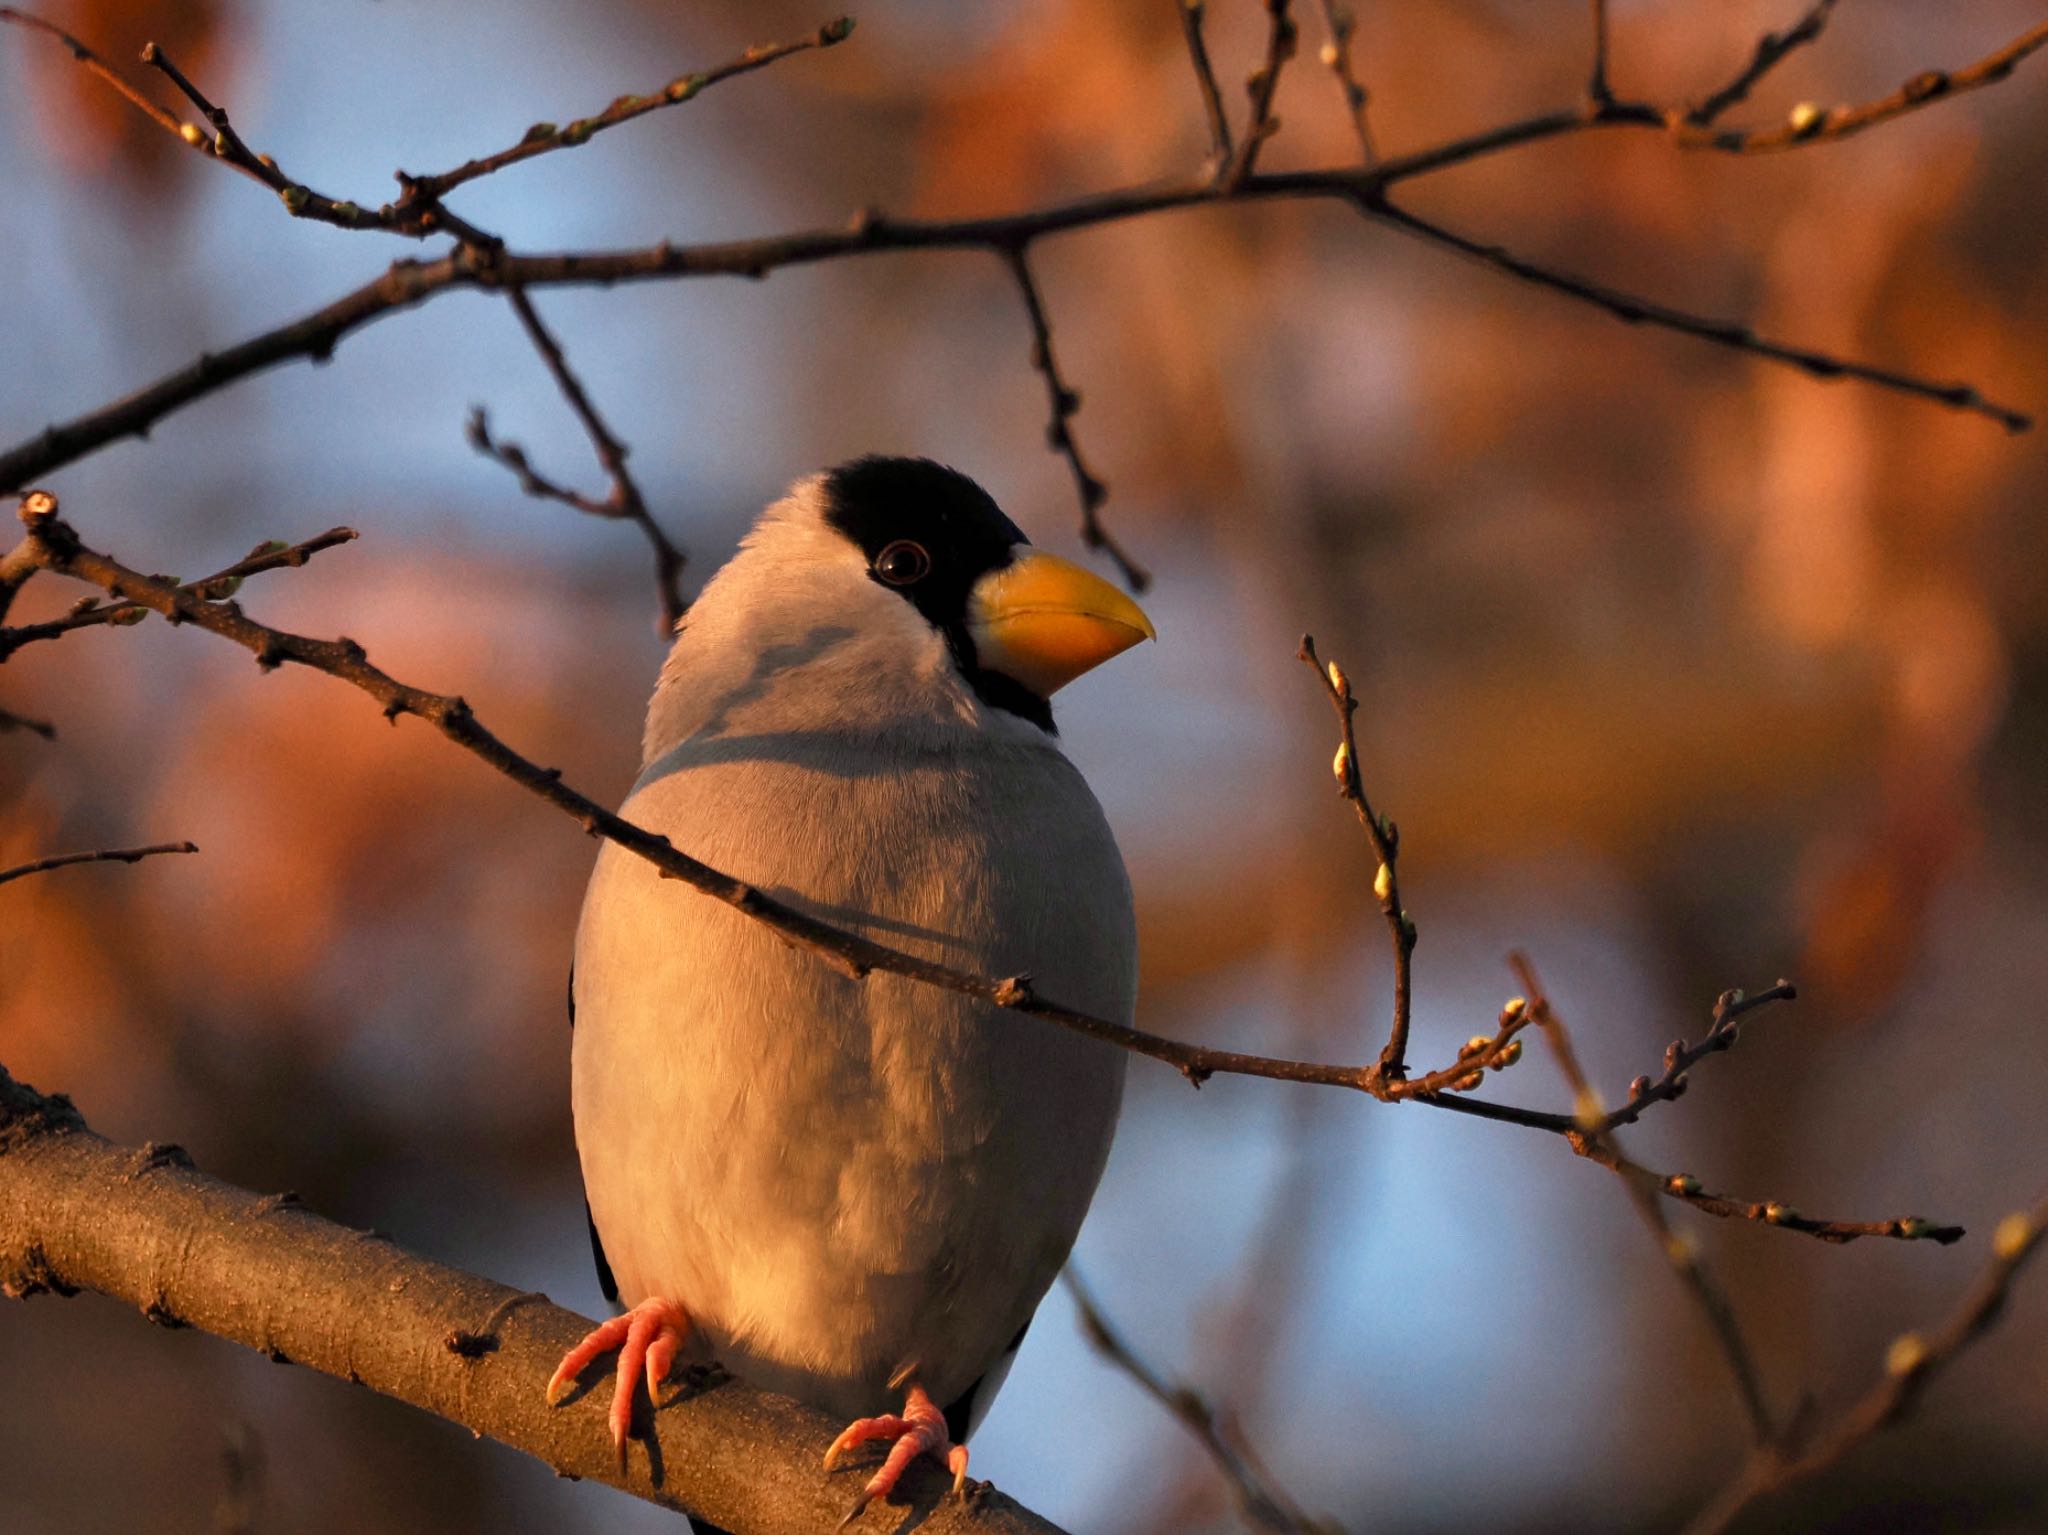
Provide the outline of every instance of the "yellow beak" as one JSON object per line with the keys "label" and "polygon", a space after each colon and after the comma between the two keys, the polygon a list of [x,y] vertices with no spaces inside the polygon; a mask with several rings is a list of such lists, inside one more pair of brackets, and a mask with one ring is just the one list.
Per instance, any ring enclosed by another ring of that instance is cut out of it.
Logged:
{"label": "yellow beak", "polygon": [[1155,627],[1137,604],[1115,587],[1079,566],[1026,546],[1019,546],[1011,563],[982,577],[970,591],[967,624],[981,666],[1007,676],[1044,698],[1087,671],[1145,639],[1156,639]]}

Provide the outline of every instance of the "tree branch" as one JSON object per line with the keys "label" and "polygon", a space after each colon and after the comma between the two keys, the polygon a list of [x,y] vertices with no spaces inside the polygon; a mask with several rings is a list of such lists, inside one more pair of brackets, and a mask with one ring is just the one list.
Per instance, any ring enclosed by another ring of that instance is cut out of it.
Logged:
{"label": "tree branch", "polygon": [[1528,957],[1515,952],[1509,961],[1526,993],[1527,1012],[1539,1024],[1574,1098],[1574,1115],[1580,1134],[1594,1152],[1610,1152],[1614,1160],[1602,1164],[1613,1167],[1648,1230],[1709,1326],[1724,1359],[1758,1445],[1775,1444],[1778,1430],[1763,1391],[1761,1377],[1730,1302],[1706,1266],[1695,1241],[1671,1230],[1653,1180],[1622,1157],[1610,1131],[1603,1128],[1605,1117],[1598,1095],[1579,1062],[1566,1025],[1553,1008]]}
{"label": "tree branch", "polygon": [[1233,158],[1232,137],[1227,115],[1203,35],[1205,0],[1174,0],[1178,7],[1183,34],[1202,99],[1210,133],[1212,174],[1220,177]]}
{"label": "tree branch", "polygon": [[[1887,96],[1862,104],[1818,108],[1811,103],[1796,104],[1780,128],[1712,131],[1695,125],[1692,114],[1673,120],[1674,135],[1682,146],[1739,154],[1754,154],[1786,150],[1817,142],[1843,139],[1934,102],[1993,84],[2006,78],[2021,61],[2048,44],[2048,22],[2040,23],[1978,62],[1952,72],[1928,70],[1915,75]],[[1815,7],[1824,16],[1826,7]]]}
{"label": "tree branch", "polygon": [[1338,84],[1347,114],[1359,143],[1362,163],[1369,168],[1378,162],[1368,117],[1369,93],[1356,76],[1352,63],[1351,48],[1356,28],[1356,14],[1341,0],[1318,0],[1327,38],[1319,56]]}
{"label": "tree branch", "polygon": [[1417,938],[1416,929],[1401,900],[1398,877],[1399,830],[1393,821],[1374,812],[1364,789],[1355,738],[1354,719],[1358,704],[1346,675],[1335,660],[1325,666],[1318,656],[1312,636],[1303,635],[1297,655],[1316,674],[1336,713],[1341,740],[1332,764],[1340,797],[1350,802],[1379,862],[1373,889],[1390,934],[1393,955],[1392,1020],[1388,1041],[1378,1058],[1377,1069],[1384,1082],[1397,1082],[1405,1076],[1412,1003],[1412,956]]}
{"label": "tree branch", "polygon": [[1107,487],[1087,466],[1069,423],[1082,404],[1080,395],[1067,384],[1059,369],[1053,349],[1049,318],[1023,246],[1004,250],[1004,259],[1024,302],[1032,334],[1031,363],[1045,382],[1050,410],[1046,434],[1048,445],[1066,460],[1074,478],[1081,511],[1081,536],[1086,547],[1102,551],[1115,563],[1127,587],[1140,594],[1150,586],[1150,576],[1103,526],[1098,513],[1107,498]]}
{"label": "tree branch", "polygon": [[1503,247],[1479,241],[1422,218],[1382,199],[1361,203],[1368,215],[1506,274],[1590,304],[1629,324],[1646,323],[1800,369],[1816,379],[1853,378],[1992,419],[2014,434],[2031,429],[2033,417],[1990,400],[1971,385],[1960,382],[1939,382],[1761,337],[1747,325],[1700,316],[1528,260]]}
{"label": "tree branch", "polygon": [[1806,11],[1793,25],[1782,32],[1765,34],[1758,40],[1749,63],[1728,82],[1687,111],[1682,119],[1688,124],[1700,127],[1710,125],[1730,107],[1744,100],[1755,86],[1789,54],[1817,39],[1830,17],[1838,0],[1814,0]]}
{"label": "tree branch", "polygon": [[2048,1230],[2048,1200],[2029,1211],[2016,1212],[2002,1220],[1993,1236],[1993,1257],[1974,1288],[1947,1321],[1930,1336],[1912,1331],[1894,1340],[1886,1354],[1883,1375],[1837,1422],[1802,1449],[1765,1447],[1752,1456],[1742,1474],[1687,1527],[1687,1535],[1720,1535],[1759,1497],[1830,1468],[1857,1447],[1908,1416],[1926,1390],[1969,1347],[1988,1333],[2000,1318],[2014,1281],[2039,1249]]}
{"label": "tree branch", "polygon": [[1262,64],[1249,76],[1246,86],[1250,104],[1249,117],[1241,139],[1221,179],[1224,189],[1236,191],[1250,177],[1265,141],[1278,131],[1281,123],[1272,110],[1281,71],[1297,50],[1298,30],[1290,12],[1291,0],[1265,0],[1269,23],[1267,50]]}
{"label": "tree branch", "polygon": [[[551,1409],[543,1389],[557,1361],[593,1324],[545,1299],[407,1253],[376,1233],[350,1230],[305,1211],[292,1196],[260,1196],[200,1174],[177,1146],[118,1147],[90,1131],[66,1098],[41,1096],[0,1071],[0,1292],[10,1297],[92,1290],[133,1306],[158,1325],[195,1328],[417,1406],[542,1460],[559,1474],[601,1481],[666,1507],[697,1513],[743,1535],[816,1535],[831,1528],[844,1507],[844,1486],[817,1468],[838,1427],[817,1411],[713,1373],[698,1371],[650,1419],[644,1395],[637,1406],[648,1452],[622,1471],[610,1444],[603,1384]],[[1061,1535],[1057,1528],[980,1483],[965,1500],[947,1497],[948,1478],[926,1461],[909,1470],[901,1487],[927,1535]]]}
{"label": "tree branch", "polygon": [[[985,977],[932,962],[825,923],[677,850],[667,839],[625,820],[564,783],[559,769],[542,767],[514,751],[482,725],[463,699],[410,687],[372,665],[360,645],[348,638],[324,642],[251,621],[234,601],[208,601],[191,590],[141,574],[83,545],[70,527],[58,519],[55,497],[38,491],[23,499],[22,516],[36,567],[60,571],[180,622],[204,629],[248,649],[266,671],[289,662],[318,670],[361,689],[379,702],[387,719],[411,713],[498,772],[572,816],[588,833],[605,837],[655,865],[659,871],[756,919],[857,982],[877,969],[1026,1014],[1175,1067],[1197,1087],[1216,1072],[1347,1088],[1386,1102],[1412,1101],[1572,1138],[1577,1126],[1573,1117],[1458,1096],[1520,1057],[1516,1033],[1529,1022],[1518,1001],[1504,1009],[1496,1033],[1469,1041],[1451,1065],[1421,1077],[1391,1081],[1380,1068],[1301,1061],[1190,1045],[1084,1012],[1037,995],[1028,976]],[[1881,1222],[1886,1234],[1910,1239],[1933,1234],[1923,1222]]]}
{"label": "tree branch", "polygon": [[1184,1384],[1170,1382],[1140,1358],[1125,1338],[1113,1328],[1071,1263],[1061,1275],[1079,1313],[1082,1328],[1095,1348],[1191,1434],[1228,1485],[1241,1517],[1254,1529],[1277,1535],[1344,1535],[1335,1519],[1311,1517],[1282,1489],[1278,1488],[1220,1411],[1198,1391]]}
{"label": "tree branch", "polygon": [[200,851],[193,842],[183,841],[130,848],[98,850],[45,857],[32,862],[0,870],[0,884],[62,867],[97,862],[119,862],[132,864],[151,856],[169,854],[191,854]]}
{"label": "tree branch", "polygon": [[[239,562],[187,586],[188,590],[208,600],[219,600],[235,595],[245,577],[287,567],[301,567],[315,554],[359,537],[355,529],[343,526],[332,529],[294,546],[274,540],[265,541]],[[62,618],[11,627],[0,627],[0,664],[26,644],[53,639],[78,629],[103,625],[127,625],[142,621],[150,609],[133,602],[102,604],[87,598]]]}
{"label": "tree branch", "polygon": [[482,410],[473,410],[470,427],[472,445],[518,471],[527,491],[561,501],[591,515],[633,523],[640,528],[653,550],[661,632],[672,634],[688,606],[680,588],[686,557],[655,520],[626,464],[628,449],[600,416],[580,380],[571,369],[559,341],[544,324],[524,288],[514,285],[504,290],[516,316],[587,436],[612,487],[606,499],[600,502],[561,490],[532,472],[514,444],[500,450],[491,442]]}

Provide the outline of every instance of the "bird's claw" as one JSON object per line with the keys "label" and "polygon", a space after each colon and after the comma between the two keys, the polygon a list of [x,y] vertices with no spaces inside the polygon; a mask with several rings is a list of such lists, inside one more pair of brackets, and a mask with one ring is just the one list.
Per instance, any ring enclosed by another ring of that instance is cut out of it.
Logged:
{"label": "bird's claw", "polygon": [[840,1433],[824,1456],[824,1468],[830,1472],[847,1450],[872,1440],[887,1439],[894,1442],[887,1458],[866,1484],[837,1527],[842,1530],[857,1520],[870,1502],[893,1491],[906,1468],[921,1453],[942,1461],[953,1474],[952,1492],[957,1496],[963,1491],[968,1463],[968,1449],[951,1443],[944,1416],[920,1385],[910,1385],[903,1413],[856,1420]]}
{"label": "bird's claw", "polygon": [[557,1406],[573,1391],[580,1372],[601,1355],[617,1348],[619,1355],[608,1421],[620,1471],[625,1469],[635,1387],[644,1375],[651,1404],[658,1403],[658,1387],[668,1376],[691,1325],[682,1307],[664,1299],[651,1299],[599,1325],[565,1355],[546,1386],[548,1404]]}

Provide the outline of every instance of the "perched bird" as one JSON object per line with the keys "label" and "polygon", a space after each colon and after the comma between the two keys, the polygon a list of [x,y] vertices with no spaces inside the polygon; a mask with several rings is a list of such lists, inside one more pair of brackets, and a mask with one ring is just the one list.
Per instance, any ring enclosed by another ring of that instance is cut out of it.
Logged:
{"label": "perched bird", "polygon": [[[638,1379],[657,1387],[689,1339],[741,1378],[853,1419],[825,1460],[872,1438],[895,1442],[847,1518],[890,1489],[917,1454],[936,1456],[964,1481],[967,1437],[1072,1245],[1105,1163],[1121,1098],[1124,1053],[1041,1020],[882,972],[857,982],[732,908],[662,878],[647,861],[606,844],[581,910],[571,985],[574,1120],[601,1280],[626,1309],[565,1356],[548,1391],[556,1402],[599,1355],[619,1349],[610,1426],[623,1458]],[[1131,1020],[1137,976],[1130,884],[1102,809],[1059,747],[1048,697],[1078,675],[1155,633],[1138,605],[1095,575],[1035,549],[986,492],[964,475],[926,460],[868,457],[801,481],[767,510],[684,619],[646,718],[642,770],[622,814],[703,860],[826,921],[953,967],[997,978],[1028,973],[1041,993],[1113,1020]]]}

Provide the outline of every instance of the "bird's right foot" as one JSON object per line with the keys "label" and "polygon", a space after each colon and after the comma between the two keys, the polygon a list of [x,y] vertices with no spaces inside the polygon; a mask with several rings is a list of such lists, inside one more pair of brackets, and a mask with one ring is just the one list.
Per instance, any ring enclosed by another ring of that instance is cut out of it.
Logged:
{"label": "bird's right foot", "polygon": [[668,1377],[678,1351],[690,1332],[690,1319],[678,1304],[659,1298],[643,1301],[624,1314],[602,1323],[565,1355],[545,1388],[549,1405],[557,1405],[569,1394],[582,1371],[601,1355],[616,1348],[619,1352],[608,1422],[621,1469],[625,1463],[635,1387],[644,1372],[651,1404],[657,1399],[658,1387]]}

